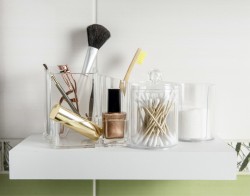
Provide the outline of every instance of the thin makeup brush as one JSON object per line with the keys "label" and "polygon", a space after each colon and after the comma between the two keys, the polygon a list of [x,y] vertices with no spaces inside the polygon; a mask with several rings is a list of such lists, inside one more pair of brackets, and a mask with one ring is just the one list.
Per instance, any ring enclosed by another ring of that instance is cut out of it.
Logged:
{"label": "thin makeup brush", "polygon": [[141,48],[138,48],[130,64],[123,80],[123,81],[120,82],[120,88],[124,95],[125,95],[126,90],[126,86],[125,86],[129,79],[131,73],[133,69],[135,64],[142,64],[145,58],[146,54]]}
{"label": "thin makeup brush", "polygon": [[87,27],[88,44],[88,48],[85,59],[82,71],[83,74],[90,73],[92,67],[98,51],[103,45],[110,37],[111,36],[109,31],[103,26],[98,24],[93,24]]}
{"label": "thin makeup brush", "polygon": [[68,97],[66,93],[60,84],[57,80],[55,76],[53,75],[55,74],[51,74],[51,78],[54,82],[59,91],[64,98],[65,100],[73,111],[77,114],[80,115],[78,111],[74,105],[71,101],[69,97]]}
{"label": "thin makeup brush", "polygon": [[[64,98],[60,100],[60,105],[63,99],[68,103],[70,107],[75,113],[79,114],[78,108],[78,104],[77,106],[77,109],[74,105],[71,100],[68,96],[68,94],[69,93],[65,92],[60,83],[59,83],[54,75],[55,74],[52,74],[50,73],[47,65],[45,64],[43,64],[44,67],[47,73],[48,72],[51,74],[49,74],[51,78],[54,82],[57,88],[60,92],[63,97]],[[76,90],[73,86],[72,84],[73,91],[74,90]],[[75,98],[77,102],[77,97],[75,97]],[[48,98],[47,98],[48,100],[50,99]],[[73,77],[72,78],[74,81]],[[48,78],[47,79],[48,81]],[[67,85],[67,82],[66,83]],[[50,90],[51,92],[51,89]],[[47,109],[48,111],[48,108]]]}
{"label": "thin makeup brush", "polygon": [[49,136],[50,134],[50,125],[49,121],[50,105],[51,105],[50,100],[50,95],[51,97],[50,93],[51,93],[50,85],[48,85],[49,78],[48,78],[49,76],[48,71],[49,73],[48,66],[45,64],[43,64],[44,69],[46,73],[46,123],[45,121],[46,125],[46,136]]}

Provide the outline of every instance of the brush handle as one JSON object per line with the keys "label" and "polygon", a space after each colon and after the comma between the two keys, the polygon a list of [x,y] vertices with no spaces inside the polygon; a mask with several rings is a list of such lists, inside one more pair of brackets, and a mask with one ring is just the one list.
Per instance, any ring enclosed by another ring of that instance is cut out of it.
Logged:
{"label": "brush handle", "polygon": [[[89,46],[87,51],[83,66],[83,68],[81,73],[86,75],[80,75],[80,77],[77,83],[78,85],[78,96],[81,100],[83,93],[84,95],[84,91],[87,91],[87,88],[85,83],[88,76],[88,74],[92,73],[97,72],[97,69],[92,69],[94,62],[98,52],[98,49],[94,47]],[[94,81],[92,78],[92,84],[91,95],[89,99],[89,112],[88,116],[91,117],[92,117],[93,110],[94,104],[94,92],[93,94],[94,88]],[[86,101],[87,97],[85,100]]]}
{"label": "brush handle", "polygon": [[45,131],[46,136],[50,136],[51,133],[50,132],[49,113],[50,115],[51,98],[50,100],[51,94],[51,82],[49,74],[48,66],[45,64],[43,64],[46,76],[46,133]]}
{"label": "brush handle", "polygon": [[142,50],[143,49],[138,48],[131,62],[124,78],[124,81],[128,82],[128,80],[132,71],[133,68],[136,63],[139,56]]}
{"label": "brush handle", "polygon": [[[98,50],[97,48],[91,47],[89,46],[87,51],[83,66],[82,72],[83,74],[92,73],[90,72],[94,62],[97,55]],[[96,71],[95,69],[94,71]]]}

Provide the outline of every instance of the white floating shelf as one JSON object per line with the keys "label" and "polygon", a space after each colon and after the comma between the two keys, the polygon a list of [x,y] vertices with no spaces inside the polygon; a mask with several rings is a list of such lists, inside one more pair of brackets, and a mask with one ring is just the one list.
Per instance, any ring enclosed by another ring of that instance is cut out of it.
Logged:
{"label": "white floating shelf", "polygon": [[108,179],[149,180],[232,180],[236,179],[236,166],[237,160],[235,151],[229,147],[226,143],[218,139],[211,141],[193,143],[181,142],[174,147],[164,150],[148,150],[125,148],[111,147],[107,147],[68,149],[57,149],[51,148],[48,142],[40,135],[32,135],[23,141],[10,151],[10,179]]}

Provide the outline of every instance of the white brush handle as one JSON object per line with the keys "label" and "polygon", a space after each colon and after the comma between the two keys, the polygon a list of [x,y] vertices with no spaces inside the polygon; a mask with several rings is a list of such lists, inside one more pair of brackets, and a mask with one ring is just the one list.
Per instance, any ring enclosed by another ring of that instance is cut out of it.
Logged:
{"label": "white brush handle", "polygon": [[[90,81],[88,78],[88,74],[93,73],[93,71],[95,71],[98,69],[93,70],[92,67],[94,63],[95,59],[97,55],[98,49],[93,47],[91,47],[89,46],[87,50],[87,51],[83,66],[82,71],[81,73],[86,75],[80,75],[80,76],[77,82],[78,94],[77,92],[78,96],[81,106],[81,111],[85,111],[83,112],[87,113],[88,104],[90,101],[90,97],[86,96],[83,97],[84,94],[88,92],[91,92],[92,88],[92,82],[94,81]],[[91,84],[88,83],[91,82]],[[85,115],[84,113],[83,115]],[[85,103],[87,104],[84,104]]]}
{"label": "white brush handle", "polygon": [[89,45],[84,62],[83,68],[82,71],[83,74],[90,73],[92,72],[90,72],[94,62],[97,55],[98,50],[97,48],[91,47]]}

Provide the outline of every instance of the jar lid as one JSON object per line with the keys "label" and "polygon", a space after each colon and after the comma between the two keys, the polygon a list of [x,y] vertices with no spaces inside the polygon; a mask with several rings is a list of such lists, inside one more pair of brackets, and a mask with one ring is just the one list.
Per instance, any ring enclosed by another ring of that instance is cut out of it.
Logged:
{"label": "jar lid", "polygon": [[144,81],[136,83],[135,82],[132,86],[132,89],[143,90],[160,90],[165,89],[163,90],[169,89],[169,90],[173,89],[178,88],[178,85],[175,83],[167,82],[162,80],[162,72],[160,70],[156,69],[155,69],[149,72],[149,81]]}

